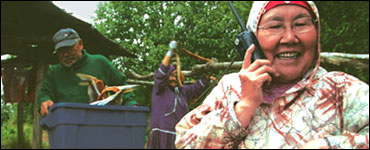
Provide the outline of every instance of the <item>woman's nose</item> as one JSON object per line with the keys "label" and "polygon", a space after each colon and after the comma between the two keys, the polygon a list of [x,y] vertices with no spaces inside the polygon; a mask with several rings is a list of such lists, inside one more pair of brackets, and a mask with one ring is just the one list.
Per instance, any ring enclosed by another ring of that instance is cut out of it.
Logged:
{"label": "woman's nose", "polygon": [[283,44],[290,44],[297,43],[298,41],[297,37],[296,36],[296,35],[291,27],[287,27],[282,35],[282,38],[280,42]]}

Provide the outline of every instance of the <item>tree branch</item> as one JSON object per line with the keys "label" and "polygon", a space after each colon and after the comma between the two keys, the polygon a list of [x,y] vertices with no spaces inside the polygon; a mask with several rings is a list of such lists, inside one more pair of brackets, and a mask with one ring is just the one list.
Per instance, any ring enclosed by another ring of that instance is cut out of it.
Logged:
{"label": "tree branch", "polygon": [[182,51],[186,54],[194,58],[202,61],[214,63],[214,61],[210,59],[202,57],[202,56],[195,54],[189,51],[182,47],[180,43],[177,44],[181,47],[181,51]]}
{"label": "tree branch", "polygon": [[324,66],[329,64],[334,65],[340,67],[346,67],[355,68],[359,70],[368,70],[369,68],[369,54],[352,54],[340,53],[336,53],[322,52],[321,55],[321,62]]}
{"label": "tree branch", "polygon": [[[150,81],[136,80],[127,80],[127,83],[130,84],[135,84],[144,85],[148,85],[153,86],[154,85],[154,81]],[[194,81],[185,81],[185,84],[190,84],[194,83]]]}
{"label": "tree branch", "polygon": [[146,74],[148,75],[143,75],[137,74],[137,73],[133,71],[129,71],[127,75],[129,78],[135,79],[139,79],[144,80],[153,79],[154,75],[154,73]]}
{"label": "tree branch", "polygon": [[[360,70],[368,70],[369,68],[369,55],[367,54],[354,54],[336,53],[322,52],[321,55],[321,62],[324,66],[329,64],[334,65],[340,67],[353,67]],[[182,74],[183,72],[184,76],[188,76],[199,75],[206,72],[209,73],[217,72],[217,71],[226,69],[229,66],[230,62],[219,62],[217,63],[212,63],[200,64],[193,66],[191,71],[184,71],[183,69]],[[149,80],[153,80],[153,74],[155,73],[151,73],[147,75],[140,75],[132,71],[130,71],[128,75],[130,79]],[[242,65],[242,61],[237,61],[233,63],[233,65],[229,68],[232,70],[238,70],[240,69]],[[145,81],[147,82],[143,82],[143,84],[149,84],[149,82]],[[154,84],[150,82],[150,86]]]}

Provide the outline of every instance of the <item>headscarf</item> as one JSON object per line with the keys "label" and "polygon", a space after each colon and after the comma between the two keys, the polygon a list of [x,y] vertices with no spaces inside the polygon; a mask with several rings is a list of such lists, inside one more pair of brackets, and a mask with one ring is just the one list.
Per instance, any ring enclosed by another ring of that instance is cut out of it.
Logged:
{"label": "headscarf", "polygon": [[263,14],[264,14],[271,9],[281,5],[295,5],[300,6],[304,8],[309,11],[309,12],[314,18],[315,20],[316,18],[316,16],[315,16],[313,11],[306,1],[273,1],[269,2],[266,6]]}
{"label": "headscarf", "polygon": [[[317,54],[318,56],[314,58],[317,58],[315,67],[311,75],[310,76],[309,82],[312,81],[312,80],[316,73],[319,68],[320,62],[321,43],[320,42],[320,19],[318,10],[314,2],[312,1],[254,1],[254,2],[250,11],[250,12],[247,24],[247,29],[251,31],[256,35],[257,30],[257,26],[259,26],[259,23],[262,17],[265,13],[271,9],[281,5],[297,5],[303,7],[310,12],[313,18],[313,19],[317,19],[318,23],[317,28]],[[307,85],[310,86],[310,84]]]}

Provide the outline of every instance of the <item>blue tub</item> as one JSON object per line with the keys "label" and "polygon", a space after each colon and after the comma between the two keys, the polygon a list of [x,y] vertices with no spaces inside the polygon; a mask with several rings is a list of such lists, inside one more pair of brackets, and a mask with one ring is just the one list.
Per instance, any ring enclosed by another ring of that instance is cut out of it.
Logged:
{"label": "blue tub", "polygon": [[52,106],[49,110],[49,114],[41,120],[40,124],[43,128],[48,130],[48,133],[50,148],[119,148],[144,148],[145,138],[145,132],[147,124],[147,116],[150,110],[146,107],[118,106],[95,106],[87,104],[75,103],[59,103]]}

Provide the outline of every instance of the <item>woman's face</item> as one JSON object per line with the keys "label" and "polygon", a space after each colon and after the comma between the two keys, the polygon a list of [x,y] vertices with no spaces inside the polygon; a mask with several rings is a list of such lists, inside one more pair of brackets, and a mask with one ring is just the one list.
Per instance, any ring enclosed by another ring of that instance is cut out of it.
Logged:
{"label": "woman's face", "polygon": [[[291,5],[281,5],[283,6],[278,6],[270,10],[262,16],[257,33],[257,37],[261,47],[268,60],[272,63],[273,67],[280,73],[279,77],[272,81],[276,83],[288,83],[301,79],[313,65],[315,54],[317,50],[317,31],[313,24],[312,28],[305,23],[312,18],[309,12],[303,7]],[[278,31],[278,28],[286,30],[277,35],[278,32],[270,32],[273,31]],[[306,25],[304,32],[301,31],[303,25]],[[295,29],[291,28],[294,26]]]}
{"label": "woman's face", "polygon": [[168,79],[169,80],[168,83],[171,87],[176,87],[178,83],[177,78],[177,71],[175,70],[171,72]]}

